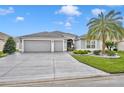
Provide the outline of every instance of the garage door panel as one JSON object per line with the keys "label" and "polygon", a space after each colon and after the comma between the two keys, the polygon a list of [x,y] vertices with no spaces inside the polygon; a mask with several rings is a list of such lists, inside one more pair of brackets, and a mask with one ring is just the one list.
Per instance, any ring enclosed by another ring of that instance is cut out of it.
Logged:
{"label": "garage door panel", "polygon": [[54,41],[54,51],[57,52],[62,52],[63,50],[63,41],[61,40],[58,40]]}
{"label": "garage door panel", "polygon": [[24,41],[24,51],[27,52],[50,52],[51,50],[51,42],[48,40],[28,40]]}

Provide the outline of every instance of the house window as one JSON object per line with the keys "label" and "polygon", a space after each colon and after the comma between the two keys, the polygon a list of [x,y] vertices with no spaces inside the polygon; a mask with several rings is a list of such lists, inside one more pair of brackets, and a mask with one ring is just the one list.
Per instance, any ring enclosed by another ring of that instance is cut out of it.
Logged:
{"label": "house window", "polygon": [[87,48],[95,48],[95,41],[93,40],[91,41],[87,41]]}

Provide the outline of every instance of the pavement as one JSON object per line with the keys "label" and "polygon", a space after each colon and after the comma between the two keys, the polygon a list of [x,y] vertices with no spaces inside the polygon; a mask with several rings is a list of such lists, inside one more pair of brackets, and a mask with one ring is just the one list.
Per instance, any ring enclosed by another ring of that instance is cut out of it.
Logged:
{"label": "pavement", "polygon": [[34,82],[39,80],[42,81],[60,80],[74,79],[81,78],[93,77],[100,76],[108,76],[109,74],[94,68],[86,65],[82,63],[79,62],[70,55],[67,53],[26,53],[20,54],[22,53],[15,53],[17,54],[10,55],[6,57],[0,58],[0,85],[7,83],[27,82]]}
{"label": "pavement", "polygon": [[82,79],[78,79],[66,80],[50,81],[42,82],[38,81],[36,82],[31,82],[23,83],[5,84],[0,86],[5,87],[124,87],[124,73],[123,75],[119,75],[117,74],[115,75],[111,75],[103,77],[94,77]]}

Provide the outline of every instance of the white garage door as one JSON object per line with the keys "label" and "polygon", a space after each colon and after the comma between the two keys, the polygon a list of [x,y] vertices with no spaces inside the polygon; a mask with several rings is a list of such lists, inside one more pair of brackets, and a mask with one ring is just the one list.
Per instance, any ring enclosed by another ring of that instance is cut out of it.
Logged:
{"label": "white garage door", "polygon": [[62,52],[63,50],[63,41],[61,40],[58,40],[54,41],[54,51],[57,52]]}
{"label": "white garage door", "polygon": [[51,44],[50,40],[25,40],[24,43],[24,52],[50,52],[51,50]]}
{"label": "white garage door", "polygon": [[124,42],[120,42],[118,45],[118,50],[120,50],[124,51]]}

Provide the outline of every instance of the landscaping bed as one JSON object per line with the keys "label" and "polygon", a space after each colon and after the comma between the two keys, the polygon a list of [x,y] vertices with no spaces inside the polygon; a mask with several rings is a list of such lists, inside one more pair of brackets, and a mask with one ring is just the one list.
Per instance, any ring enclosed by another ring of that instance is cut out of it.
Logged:
{"label": "landscaping bed", "polygon": [[104,71],[110,73],[114,73],[112,74],[117,73],[123,73],[124,71],[124,52],[118,52],[118,54],[120,57],[121,58],[114,59],[108,58],[104,58],[93,56],[88,55],[88,56],[74,55],[72,55],[73,57],[79,61],[88,65],[96,68]]}
{"label": "landscaping bed", "polygon": [[106,58],[112,58],[117,59],[115,58],[120,58],[120,57],[117,52],[118,51],[113,51],[107,50],[106,49],[105,54],[102,54],[101,50],[95,50],[91,52],[92,51],[86,50],[75,50],[69,54],[74,55],[79,55],[83,56],[87,55],[99,57]]}

